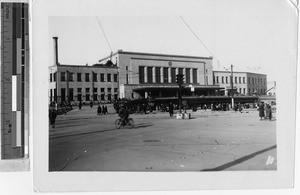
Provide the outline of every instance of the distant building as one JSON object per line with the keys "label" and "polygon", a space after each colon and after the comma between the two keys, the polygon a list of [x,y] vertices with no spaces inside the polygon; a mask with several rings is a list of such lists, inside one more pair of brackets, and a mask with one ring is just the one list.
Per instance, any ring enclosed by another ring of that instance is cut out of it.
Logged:
{"label": "distant building", "polygon": [[196,95],[194,96],[207,95],[212,95],[221,88],[217,85],[214,85],[213,80],[212,57],[184,56],[179,55],[159,54],[148,53],[130,52],[120,50],[98,61],[101,63],[105,63],[109,59],[113,58],[118,67],[120,83],[119,81],[120,97],[123,98],[134,99],[152,97],[174,97],[178,95],[178,86],[176,82],[176,74],[184,74],[185,86],[182,93],[187,96]]}
{"label": "distant building", "polygon": [[49,92],[50,102],[54,101],[57,102],[82,101],[109,102],[118,99],[118,74],[116,66],[97,65],[91,66],[65,65],[58,64],[50,67],[49,69],[50,73],[50,90]]}
{"label": "distant building", "polygon": [[[233,89],[235,94],[240,95],[245,95],[249,96],[254,94],[261,95],[265,95],[267,90],[267,75],[247,72],[233,72]],[[214,73],[214,84],[224,88],[220,95],[224,95],[228,96],[230,95],[231,87],[231,72],[229,71],[213,71]]]}
{"label": "distant building", "polygon": [[[182,92],[183,98],[188,97],[196,98],[215,96],[229,96],[231,91],[230,80],[231,72],[225,71],[213,71],[212,62],[213,57],[186,56],[178,55],[130,52],[120,50],[100,60],[99,64],[95,64],[91,66],[85,65],[63,65],[58,62],[58,58],[57,37],[54,37],[54,65],[49,68],[49,102],[76,102],[81,101],[108,102],[123,98],[129,99],[150,98],[173,99],[178,97],[179,88],[176,82],[176,75],[180,74],[184,75],[184,81]],[[246,72],[233,72],[233,87],[235,95],[245,96],[260,95],[265,95],[267,88],[267,76],[263,74],[259,74]]]}

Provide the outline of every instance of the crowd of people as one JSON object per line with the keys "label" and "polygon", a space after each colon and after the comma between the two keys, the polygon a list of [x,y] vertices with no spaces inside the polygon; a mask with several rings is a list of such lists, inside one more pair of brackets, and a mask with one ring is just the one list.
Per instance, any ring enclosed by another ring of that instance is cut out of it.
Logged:
{"label": "crowd of people", "polygon": [[258,109],[259,113],[260,120],[269,119],[267,120],[272,120],[273,115],[272,114],[272,109],[271,105],[267,103],[261,102]]}
{"label": "crowd of people", "polygon": [[[158,112],[169,112],[170,117],[173,117],[174,113],[174,110],[179,109],[179,105],[171,101],[165,103],[157,104],[152,103],[143,101],[137,102],[133,102],[129,100],[119,99],[121,100],[114,102],[113,106],[117,114],[121,117],[125,116],[125,120],[130,113],[143,114]],[[272,108],[270,104],[262,102],[258,103],[235,103],[232,109],[231,103],[214,103],[194,105],[192,106],[184,105],[181,107],[184,111],[188,109],[195,111],[199,109],[205,110],[209,109],[212,111],[227,111],[232,110],[242,112],[243,109],[251,108],[256,109],[260,112],[259,113],[260,120],[267,119],[272,120]],[[50,124],[54,129],[55,125],[55,120],[58,115],[63,114],[67,114],[68,111],[72,109],[72,105],[64,102],[58,104],[53,101],[50,105],[49,114],[49,118]],[[98,102],[97,115],[104,115],[108,114],[108,110],[107,105],[102,103]],[[80,111],[83,107],[88,105],[79,100],[78,107]],[[93,108],[95,102],[91,101],[89,104],[90,108]]]}

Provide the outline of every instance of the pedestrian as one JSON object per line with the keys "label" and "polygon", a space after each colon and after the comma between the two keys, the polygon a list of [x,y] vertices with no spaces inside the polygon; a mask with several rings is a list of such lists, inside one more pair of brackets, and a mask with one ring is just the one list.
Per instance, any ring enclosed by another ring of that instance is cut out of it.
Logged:
{"label": "pedestrian", "polygon": [[265,112],[264,114],[265,109],[264,106],[264,102],[261,102],[261,103],[258,109],[259,111],[259,115],[261,121],[265,116]]}
{"label": "pedestrian", "polygon": [[53,127],[51,128],[55,128],[55,122],[57,115],[57,111],[51,106],[49,110],[49,117],[50,125]]}
{"label": "pedestrian", "polygon": [[105,106],[103,104],[102,109],[102,114],[105,115]]}
{"label": "pedestrian", "polygon": [[270,104],[266,104],[266,117],[267,119],[272,120],[272,109]]}
{"label": "pedestrian", "polygon": [[79,109],[83,108],[82,107],[82,101],[80,99],[79,104]]}
{"label": "pedestrian", "polygon": [[239,112],[241,113],[242,111],[242,104],[240,102],[238,105]]}
{"label": "pedestrian", "polygon": [[102,112],[100,104],[99,103],[97,110],[97,115],[101,115],[101,111]]}
{"label": "pedestrian", "polygon": [[108,110],[107,105],[104,106],[105,110],[105,114],[108,114]]}
{"label": "pedestrian", "polygon": [[169,111],[170,117],[173,117],[174,109],[173,103],[171,101],[169,104]]}

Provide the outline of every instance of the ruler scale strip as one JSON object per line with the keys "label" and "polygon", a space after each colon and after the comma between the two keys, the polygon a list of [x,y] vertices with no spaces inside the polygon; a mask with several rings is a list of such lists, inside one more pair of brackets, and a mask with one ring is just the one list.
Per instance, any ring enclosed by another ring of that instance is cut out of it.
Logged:
{"label": "ruler scale strip", "polygon": [[24,148],[25,150],[25,123],[24,119],[26,114],[26,106],[28,106],[28,86],[26,86],[26,81],[28,81],[28,67],[29,61],[28,22],[28,4],[24,3],[1,3],[1,61],[1,159],[10,159],[23,158],[25,153]]}

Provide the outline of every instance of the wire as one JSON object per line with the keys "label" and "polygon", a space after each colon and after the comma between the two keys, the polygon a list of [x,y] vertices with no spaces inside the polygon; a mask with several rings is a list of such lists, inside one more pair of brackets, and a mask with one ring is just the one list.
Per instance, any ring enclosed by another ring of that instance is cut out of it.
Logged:
{"label": "wire", "polygon": [[[213,54],[205,45],[201,40],[195,33],[192,29],[183,18],[182,16],[179,16],[181,19],[190,30],[198,40],[206,49],[213,57],[214,55]],[[216,57],[215,58],[218,60]]]}
{"label": "wire", "polygon": [[111,52],[112,52],[112,49],[108,40],[105,33],[103,28],[98,18],[99,17],[96,17],[99,25],[102,31],[107,43],[109,47]]}

